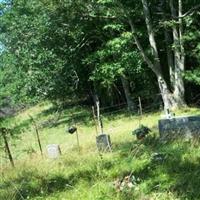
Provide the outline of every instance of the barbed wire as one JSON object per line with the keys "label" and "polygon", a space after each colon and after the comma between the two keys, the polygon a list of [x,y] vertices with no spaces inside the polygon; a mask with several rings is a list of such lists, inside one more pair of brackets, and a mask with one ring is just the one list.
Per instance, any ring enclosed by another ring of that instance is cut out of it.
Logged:
{"label": "barbed wire", "polygon": [[[104,120],[109,117],[123,117],[125,116],[120,114],[124,114],[128,116],[126,117],[136,117],[135,120],[139,120],[141,121],[143,117],[141,113],[141,112],[144,114],[156,111],[160,111],[160,108],[163,102],[159,101],[153,102],[152,97],[160,98],[160,93],[157,94],[153,95],[147,95],[144,97],[140,96],[140,100],[139,101],[139,97],[137,97],[133,98],[135,107],[131,110],[130,111],[127,102],[123,102],[119,104],[108,106],[102,107],[100,108],[101,112],[101,118]],[[65,114],[62,109],[56,110],[56,112],[52,115],[56,115],[56,118],[52,123],[51,118],[47,125],[56,126],[56,124],[60,124],[67,123],[65,124],[69,126],[71,123],[69,122],[75,121],[75,122],[78,126],[82,126],[85,121],[88,121],[92,127],[96,126],[94,120],[93,112],[92,111],[92,107],[87,107],[84,111],[72,112],[72,110],[69,114]],[[20,152],[19,151],[15,151],[16,156],[15,154],[14,158],[16,159],[20,159],[19,156]],[[44,126],[40,124],[41,125],[37,124],[40,129],[44,128]],[[142,108],[142,112],[140,109],[140,102],[141,99]],[[116,127],[112,130],[114,131],[120,127]],[[43,145],[48,142],[43,140]],[[105,126],[109,127],[109,123]],[[151,103],[148,101],[152,101]],[[32,137],[35,137],[35,133],[34,136]],[[36,141],[36,139],[33,140]]]}
{"label": "barbed wire", "polygon": [[104,110],[118,107],[127,105],[127,103],[125,102],[123,103],[122,103],[110,106],[102,107],[101,106],[100,110]]}
{"label": "barbed wire", "polygon": [[[108,117],[109,115],[113,115],[118,114],[123,112],[129,115],[138,115],[139,113],[139,98],[141,98],[140,99],[142,103],[142,112],[148,112],[152,111],[159,110],[162,104],[162,102],[161,101],[157,101],[152,103],[146,102],[150,97],[158,97],[162,94],[158,93],[154,95],[146,95],[145,98],[143,97],[136,97],[133,99],[135,100],[134,104],[134,108],[130,110],[126,102],[120,103],[122,104],[117,104],[109,106],[101,107],[100,109],[101,113],[101,117]],[[38,124],[39,128],[50,127],[56,126],[63,122],[61,120],[65,121],[66,124],[71,124],[75,119],[76,123],[81,123],[81,121],[94,118],[93,117],[92,108],[88,107],[84,111],[72,112],[72,111],[68,114],[63,114],[65,115],[64,119],[62,113],[63,113],[63,109],[56,110],[55,114],[54,112],[54,117],[45,121],[41,122]]]}

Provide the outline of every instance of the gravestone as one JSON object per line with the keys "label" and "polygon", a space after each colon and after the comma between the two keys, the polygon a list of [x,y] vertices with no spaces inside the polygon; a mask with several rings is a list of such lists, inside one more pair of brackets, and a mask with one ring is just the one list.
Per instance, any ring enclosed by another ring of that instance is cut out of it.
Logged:
{"label": "gravestone", "polygon": [[54,159],[58,158],[61,154],[61,152],[60,148],[58,144],[51,144],[47,146],[47,150],[48,156],[49,158]]}
{"label": "gravestone", "polygon": [[189,138],[200,137],[200,116],[185,116],[183,117],[175,117],[167,119],[160,119],[158,123],[159,123],[159,129],[160,137],[163,138],[169,138],[171,139],[179,137]]}
{"label": "gravestone", "polygon": [[110,151],[112,150],[111,147],[111,143],[110,136],[106,134],[100,134],[102,135],[98,135],[96,138],[96,141],[97,147],[99,151],[104,151],[102,152],[106,151]]}

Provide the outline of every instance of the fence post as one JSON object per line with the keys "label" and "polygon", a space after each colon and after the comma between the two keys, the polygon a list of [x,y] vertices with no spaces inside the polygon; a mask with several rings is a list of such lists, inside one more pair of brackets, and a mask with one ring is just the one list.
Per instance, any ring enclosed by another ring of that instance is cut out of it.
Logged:
{"label": "fence post", "polygon": [[102,121],[100,117],[100,110],[99,101],[96,101],[97,113],[97,117],[99,128],[101,134],[103,134],[103,125]]}
{"label": "fence post", "polygon": [[31,119],[35,128],[37,140],[39,147],[40,148],[41,156],[43,156],[43,152],[40,138],[39,133],[38,127],[34,119],[30,114],[29,116]]}
{"label": "fence post", "polygon": [[10,152],[10,148],[7,140],[6,134],[8,130],[5,128],[1,128],[1,130],[2,136],[4,141],[5,149],[8,155],[8,157],[12,167],[15,167],[14,162],[11,151]]}
{"label": "fence post", "polygon": [[95,124],[96,136],[98,135],[98,130],[96,120],[96,118],[94,106],[92,106],[92,110],[94,123]]}
{"label": "fence post", "polygon": [[71,112],[72,122],[76,128],[76,132],[75,130],[76,134],[77,145],[78,149],[78,150],[80,154],[80,147],[79,136],[78,131],[77,124],[75,120],[74,114],[72,113]]}
{"label": "fence post", "polygon": [[143,113],[141,101],[141,99],[142,98],[138,97],[139,101],[139,104],[140,114],[142,118]]}
{"label": "fence post", "polygon": [[141,123],[143,112],[141,100],[140,96],[138,97],[139,105],[139,111],[140,117],[139,121],[139,125],[140,127]]}
{"label": "fence post", "polygon": [[80,149],[79,138],[78,131],[76,129],[76,133],[77,141],[78,150],[80,153]]}
{"label": "fence post", "polygon": [[76,129],[76,133],[77,143],[79,154],[80,152],[80,147],[79,138],[77,125],[75,121],[74,122]]}

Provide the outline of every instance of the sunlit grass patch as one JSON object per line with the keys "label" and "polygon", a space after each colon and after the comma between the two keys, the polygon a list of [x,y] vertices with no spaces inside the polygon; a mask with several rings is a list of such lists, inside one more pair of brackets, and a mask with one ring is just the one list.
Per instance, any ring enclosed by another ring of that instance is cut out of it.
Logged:
{"label": "sunlit grass patch", "polygon": [[[1,169],[2,178],[0,184],[0,199],[33,199],[44,199],[48,200],[59,199],[101,200],[112,199],[120,200],[133,199],[200,199],[200,194],[199,190],[200,184],[200,172],[199,168],[200,162],[200,149],[198,141],[188,141],[178,140],[166,142],[159,139],[157,124],[161,114],[160,112],[146,113],[141,117],[134,113],[126,113],[126,109],[125,111],[108,115],[104,114],[102,116],[105,133],[111,136],[112,147],[113,151],[108,153],[99,153],[96,148],[96,132],[90,108],[72,107],[65,110],[59,111],[51,104],[47,102],[31,108],[20,113],[12,119],[7,120],[6,125],[12,127],[19,127],[20,131],[15,138],[9,138],[9,142],[16,166],[13,170],[4,157]],[[122,180],[129,175],[134,176],[136,183],[133,189],[120,191],[115,188],[114,183],[117,180]],[[141,124],[148,126],[152,131],[145,140],[137,141],[135,137],[131,132]],[[62,154],[59,159],[54,160],[48,159],[46,146],[49,144],[59,144],[61,148]],[[80,153],[78,150],[76,138],[75,134],[71,135],[66,131],[73,120],[73,113],[79,113],[76,119],[76,123],[78,130],[80,146]],[[42,157],[39,150],[34,127],[30,120],[30,115],[33,116],[38,126],[39,133],[43,150],[44,156]],[[177,112],[177,115],[194,115],[200,113],[198,109],[194,108],[188,108]],[[4,151],[0,153],[4,156]]]}

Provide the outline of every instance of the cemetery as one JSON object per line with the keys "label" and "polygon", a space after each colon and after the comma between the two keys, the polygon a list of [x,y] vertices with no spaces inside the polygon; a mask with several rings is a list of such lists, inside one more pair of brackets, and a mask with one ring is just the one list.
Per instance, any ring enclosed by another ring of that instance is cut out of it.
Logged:
{"label": "cemetery", "polygon": [[0,0],[0,200],[196,200],[200,199],[200,25],[200,1],[194,0],[186,1],[180,0],[158,1],[138,0],[125,1],[121,0],[99,0],[95,1],[71,0]]}
{"label": "cemetery", "polygon": [[[2,170],[7,173],[11,173],[13,169],[16,171],[16,177],[21,176],[22,170],[32,170],[36,177],[44,179],[46,183],[38,182],[37,185],[38,189],[44,187],[45,193],[48,193],[47,189],[65,191],[69,198],[73,199],[72,195],[64,187],[61,183],[72,185],[76,184],[73,180],[89,178],[95,181],[103,181],[105,178],[96,177],[100,172],[102,174],[107,173],[112,174],[109,179],[112,184],[111,190],[118,192],[121,196],[127,189],[128,194],[139,195],[134,188],[142,187],[142,182],[148,182],[148,177],[156,181],[156,177],[152,177],[155,172],[159,177],[161,173],[166,173],[167,168],[176,165],[180,168],[179,175],[186,172],[180,157],[185,156],[186,160],[197,154],[199,147],[195,142],[199,134],[199,120],[200,111],[197,109],[189,108],[184,111],[179,111],[175,114],[166,114],[163,110],[158,112],[146,110],[141,98],[138,104],[139,111],[137,114],[123,115],[127,112],[125,108],[106,113],[101,108],[99,103],[91,109],[73,112],[67,109],[64,114],[60,115],[57,123],[61,122],[58,126],[50,124],[47,126],[44,122],[53,118],[58,119],[55,113],[49,114],[48,118],[39,114],[47,112],[45,110],[51,109],[52,105],[44,105],[38,110],[38,106],[15,116],[14,130],[11,123],[6,125],[1,131],[4,140],[2,144],[6,151],[2,154]],[[23,132],[21,128],[20,141],[10,138],[17,125],[21,127],[27,119],[29,122]],[[148,166],[157,169],[144,176]],[[55,178],[51,179],[52,174],[47,175],[50,170],[56,170]],[[65,178],[65,174],[69,174],[66,179],[57,177],[57,173],[61,174]],[[11,185],[12,191],[10,195],[16,194],[17,190]],[[174,175],[170,175],[167,180],[169,182],[173,180]],[[189,164],[192,169],[198,173],[197,168]],[[87,198],[88,194],[83,192],[82,197]],[[163,185],[166,179],[159,178]],[[37,194],[29,192],[28,194],[33,197]],[[26,184],[32,184],[32,179],[29,180]],[[21,158],[17,157],[17,152],[20,152]],[[86,190],[85,186],[80,186],[80,189]],[[26,196],[25,190],[22,190],[24,196]],[[73,179],[69,179],[71,172]],[[189,154],[187,149],[192,149]],[[63,123],[63,117],[67,121]],[[52,181],[56,181],[54,187]],[[5,176],[4,181],[8,181]],[[109,183],[104,183],[109,187]],[[5,192],[1,195],[7,195]],[[142,162],[146,163],[144,166]],[[195,180],[193,176],[191,178]]]}
{"label": "cemetery", "polygon": [[[110,173],[116,174],[111,179],[113,190],[122,193],[127,189],[130,193],[135,191],[134,187],[139,187],[141,183],[141,178],[145,182],[147,177],[143,177],[143,172],[138,168],[136,163],[140,163],[144,159],[140,156],[149,156],[149,165],[160,167],[164,165],[171,167],[177,162],[181,165],[180,156],[184,155],[189,157],[193,155],[192,149],[200,150],[198,146],[193,146],[193,142],[197,137],[199,133],[199,110],[189,109],[184,112],[179,112],[175,115],[163,115],[164,111],[156,113],[152,112],[148,113],[143,107],[141,102],[137,104],[141,106],[142,110],[137,114],[124,117],[124,109],[116,111],[112,114],[107,115],[96,106],[90,110],[89,116],[85,111],[87,121],[90,118],[91,125],[84,125],[81,118],[77,118],[75,113],[71,114],[71,111],[66,113],[64,117],[68,117],[68,122],[54,127],[42,128],[40,122],[48,118],[36,118],[37,112],[30,110],[28,115],[22,120],[21,115],[15,117],[19,124],[26,120],[30,120],[29,129],[31,133],[28,140],[26,132],[22,133],[21,141],[25,139],[30,142],[22,143],[15,142],[15,148],[13,145],[14,140],[10,140],[11,129],[1,129],[2,133],[6,132],[4,139],[7,158],[3,158],[3,166],[12,167],[19,173],[20,163],[24,163],[23,168],[39,169],[39,171],[45,167],[46,172],[52,168],[57,171],[61,166],[66,168],[61,174],[68,173],[67,170],[75,170],[76,166],[80,164],[80,170],[84,170],[84,167],[90,166],[92,170],[96,165],[107,165],[113,167],[106,169]],[[91,175],[102,172],[102,167],[96,171],[90,171],[87,177],[95,178]],[[20,149],[24,156],[20,159],[15,156]],[[18,147],[22,147],[26,149],[27,155]],[[111,162],[114,158],[118,160],[119,164]],[[49,105],[44,105],[44,110],[50,108]],[[186,154],[189,147],[191,150],[191,154]],[[145,165],[141,165],[143,170],[147,170]],[[53,112],[53,115],[49,115],[49,119],[55,117]],[[45,183],[46,187],[51,188],[51,186]],[[51,182],[47,175],[45,179]],[[61,181],[67,182],[70,180],[66,179]],[[116,117],[110,120],[109,116]],[[47,130],[49,135],[44,135]],[[121,167],[121,170],[114,170]],[[28,150],[30,146],[33,150]],[[74,171],[74,177],[77,173]],[[42,177],[42,174],[36,176]],[[37,187],[43,187],[41,184]],[[32,147],[33,142],[36,144]],[[27,154],[31,155],[30,159]],[[171,163],[173,159],[175,163]],[[126,166],[122,165],[126,162]],[[123,157],[118,157],[119,154]],[[73,169],[69,166],[75,167]],[[165,180],[160,179],[161,182]],[[62,180],[55,180],[59,182]],[[11,189],[15,192],[17,190]],[[190,142],[184,143],[189,140]]]}

